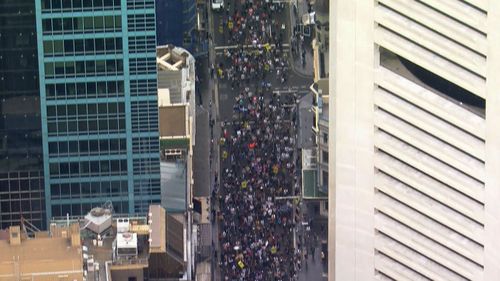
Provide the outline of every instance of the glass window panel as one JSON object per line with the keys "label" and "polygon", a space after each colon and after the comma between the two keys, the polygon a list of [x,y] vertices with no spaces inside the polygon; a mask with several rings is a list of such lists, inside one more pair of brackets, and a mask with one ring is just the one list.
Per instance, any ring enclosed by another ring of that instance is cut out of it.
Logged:
{"label": "glass window panel", "polygon": [[49,0],[42,0],[42,5],[41,3],[42,9],[50,9],[51,7],[51,1]]}
{"label": "glass window panel", "polygon": [[97,60],[99,61],[96,61],[96,72],[99,73],[104,73],[106,69],[105,68],[105,61],[101,60]]}
{"label": "glass window panel", "polygon": [[112,151],[118,151],[119,149],[119,143],[118,139],[113,139],[109,140],[109,150]]}
{"label": "glass window panel", "polygon": [[110,73],[116,72],[116,60],[107,60],[106,63],[106,71],[108,72],[112,72]]}
{"label": "glass window panel", "polygon": [[49,76],[53,76],[54,74],[54,63],[45,63],[45,75]]}
{"label": "glass window panel", "polygon": [[[76,84],[77,94],[79,96],[85,96],[86,94],[86,84],[84,83],[78,83]],[[77,67],[77,71],[78,71],[78,67],[79,63],[84,63],[82,62],[78,62],[76,63]]]}
{"label": "glass window panel", "polygon": [[64,49],[63,43],[64,42],[60,40],[56,40],[55,42],[54,40],[54,53],[58,54],[62,54]]}
{"label": "glass window panel", "polygon": [[109,151],[109,144],[108,140],[100,140],[99,143],[100,151],[104,152],[105,151]]}
{"label": "glass window panel", "polygon": [[50,19],[44,19],[42,24],[43,26],[43,31],[46,32],[51,32],[52,30],[52,20]]}
{"label": "glass window panel", "polygon": [[93,18],[91,17],[84,17],[84,29],[87,30],[92,30],[94,28],[93,23]]}
{"label": "glass window panel", "polygon": [[68,166],[70,166],[69,169],[70,169],[70,173],[74,175],[79,173],[79,163],[77,162],[73,162]]}
{"label": "glass window panel", "polygon": [[109,130],[117,130],[118,128],[118,121],[115,119],[109,119]]}
{"label": "glass window panel", "polygon": [[50,117],[55,117],[56,115],[56,110],[55,106],[48,106],[47,109],[47,116]]}
{"label": "glass window panel", "polygon": [[44,48],[44,53],[45,55],[50,54],[54,53],[53,52],[53,41],[45,41],[43,42]]}
{"label": "glass window panel", "polygon": [[89,115],[93,115],[97,114],[97,111],[96,104],[88,104],[88,113]]}
{"label": "glass window panel", "polygon": [[90,152],[95,152],[93,153],[99,152],[99,144],[97,140],[90,140],[89,143]]}
{"label": "glass window panel", "polygon": [[71,62],[65,62],[65,66],[66,74],[75,74],[75,62],[73,61],[69,61]]}
{"label": "glass window panel", "polygon": [[64,75],[64,62],[56,62],[55,65],[55,74],[58,75]]}
{"label": "glass window panel", "polygon": [[52,0],[52,9],[60,9],[61,7],[61,0]]}
{"label": "glass window panel", "polygon": [[48,122],[48,132],[51,133],[56,133],[57,131],[57,127],[55,122]]}
{"label": "glass window panel", "polygon": [[97,8],[101,8],[103,5],[103,1],[101,0],[94,0],[94,7]]}
{"label": "glass window panel", "polygon": [[109,164],[110,161],[104,160],[105,161],[100,161],[100,168],[101,172],[106,173],[108,173],[110,168],[109,166],[110,162]]}
{"label": "glass window panel", "polygon": [[106,94],[106,90],[107,90],[106,86],[106,82],[97,82],[97,91],[98,95],[105,96]]}
{"label": "glass window panel", "polygon": [[81,9],[82,7],[82,0],[73,0],[73,8],[76,9]]}
{"label": "glass window panel", "polygon": [[84,121],[78,121],[78,129],[80,132],[84,132],[87,131],[87,122],[86,120]]}
{"label": "glass window panel", "polygon": [[60,188],[59,184],[51,184],[51,195],[55,197],[59,197],[60,195]]}
{"label": "glass window panel", "polygon": [[[95,120],[89,120],[88,123],[88,130],[92,132],[97,131],[97,121]],[[91,152],[94,152],[92,149]]]}
{"label": "glass window panel", "polygon": [[64,31],[72,31],[73,29],[73,19],[71,18],[64,18],[63,21],[63,27]]}
{"label": "glass window panel", "polygon": [[79,149],[80,153],[85,153],[89,151],[89,142],[86,140],[83,140],[79,141]]}
{"label": "glass window panel", "polygon": [[85,51],[88,52],[93,52],[94,50],[94,39],[86,39],[85,42]]}
{"label": "glass window panel", "polygon": [[[95,73],[95,61],[86,61],[86,73],[90,74]],[[95,84],[93,82],[92,84],[94,85],[94,89],[95,88]],[[95,94],[95,90],[91,93]],[[88,93],[90,94],[89,91]]]}
{"label": "glass window panel", "polygon": [[59,153],[64,154],[68,152],[68,143],[64,141],[63,142],[59,142]]}
{"label": "glass window panel", "polygon": [[117,113],[117,104],[115,103],[109,103],[108,106],[109,113],[114,115],[115,114]]}
{"label": "glass window panel", "polygon": [[56,142],[50,142],[49,145],[49,154],[57,154],[58,152],[58,143]]}
{"label": "glass window panel", "polygon": [[68,147],[69,153],[75,154],[73,153],[78,153],[79,144],[78,141],[70,141],[68,145]]}
{"label": "glass window panel", "polygon": [[84,41],[81,39],[77,39],[77,41],[76,39],[74,43],[75,51],[75,52],[80,53],[78,52],[83,52],[84,50]]}
{"label": "glass window panel", "polygon": [[73,53],[74,51],[74,41],[72,40],[64,40],[64,49],[65,53]]}
{"label": "glass window panel", "polygon": [[117,72],[122,72],[123,70],[123,61],[121,60],[117,60],[116,63],[117,66],[116,69]]}
{"label": "glass window panel", "polygon": [[95,49],[97,52],[101,52],[105,50],[104,45],[104,39],[102,38],[97,38],[99,39],[95,39]]}
{"label": "glass window panel", "polygon": [[102,30],[104,27],[104,21],[103,17],[98,16],[94,18],[94,29],[97,30]]}
{"label": "glass window panel", "polygon": [[83,0],[83,7],[86,8],[90,8],[94,5],[92,5],[92,0]]}
{"label": "glass window panel", "polygon": [[116,50],[122,50],[122,39],[120,38],[116,38]]}
{"label": "glass window panel", "polygon": [[56,96],[59,97],[64,97],[66,96],[66,92],[65,85],[63,84],[57,84],[56,87]]}
{"label": "glass window panel", "polygon": [[105,49],[108,51],[114,50],[116,49],[115,42],[115,38],[106,38],[105,41],[105,45],[106,45]]}
{"label": "glass window panel", "polygon": [[[86,161],[82,161],[84,162],[80,162],[80,174],[88,174],[90,170],[89,167],[89,163]],[[83,189],[83,184],[82,186],[82,191]]]}
{"label": "glass window panel", "polygon": [[52,18],[52,27],[54,32],[58,31],[62,31],[62,19],[58,18],[54,18],[53,20]]}
{"label": "glass window panel", "polygon": [[[77,75],[81,75],[85,74],[85,62],[81,61],[77,61],[76,63],[75,61],[75,72]],[[81,94],[84,95],[85,90]],[[80,94],[81,93],[79,91],[78,94]]]}
{"label": "glass window panel", "polygon": [[69,121],[68,124],[68,132],[76,132],[77,130],[77,121]]}
{"label": "glass window panel", "polygon": [[115,16],[115,25],[117,29],[121,28],[121,16]]}
{"label": "glass window panel", "polygon": [[98,113],[102,115],[103,114],[107,114],[107,104],[105,103],[102,103],[98,104]]}
{"label": "glass window panel", "polygon": [[70,116],[75,116],[76,114],[76,105],[72,104],[71,104],[67,106],[67,115]]}
{"label": "glass window panel", "polygon": [[57,123],[58,125],[58,132],[61,133],[66,133],[67,131],[67,122],[63,121],[61,121]]}
{"label": "glass window panel", "polygon": [[75,18],[73,18],[73,31],[80,31],[84,29],[84,27],[83,18],[79,17]]}
{"label": "glass window panel", "polygon": [[74,97],[76,93],[75,84],[66,84],[66,93],[68,97]]}
{"label": "glass window panel", "polygon": [[106,16],[104,17],[105,23],[106,30],[107,29],[114,29],[114,17],[112,16]]}
{"label": "glass window panel", "polygon": [[[91,161],[90,164],[90,172],[93,173],[99,173],[99,161]],[[96,189],[95,191],[93,191],[94,194],[98,192]],[[94,185],[94,183],[90,184],[93,185]]]}
{"label": "glass window panel", "polygon": [[79,104],[77,108],[78,112],[78,115],[81,115],[83,117],[87,115],[87,108],[86,104]]}
{"label": "glass window panel", "polygon": [[99,120],[99,130],[104,131],[108,130],[108,123],[106,119],[102,120]]}
{"label": "glass window panel", "polygon": [[116,87],[116,81],[108,81],[107,84],[107,89],[108,93],[115,93],[117,92]]}
{"label": "glass window panel", "polygon": [[46,95],[49,96],[55,96],[55,85],[51,84],[47,84],[49,85],[46,85]]}

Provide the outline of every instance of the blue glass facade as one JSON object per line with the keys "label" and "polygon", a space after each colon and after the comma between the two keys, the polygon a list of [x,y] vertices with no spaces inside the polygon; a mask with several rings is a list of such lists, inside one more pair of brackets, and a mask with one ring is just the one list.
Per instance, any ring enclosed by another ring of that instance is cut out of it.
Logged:
{"label": "blue glass facade", "polygon": [[150,203],[160,203],[160,185],[157,96],[155,18],[154,0],[36,0],[40,86],[45,182],[45,197],[47,205],[47,217],[84,214],[92,208],[110,200],[116,213],[146,213]]}
{"label": "blue glass facade", "polygon": [[45,214],[43,165],[38,70],[37,41],[35,22],[35,4],[33,0],[14,0],[8,1],[2,0],[0,4],[0,229],[13,225],[19,225],[21,217],[28,220],[39,228],[45,228]]}
{"label": "blue glass facade", "polygon": [[196,29],[196,0],[156,0],[157,34],[158,45],[164,45],[171,44],[182,47],[196,55],[199,43],[198,35]]}

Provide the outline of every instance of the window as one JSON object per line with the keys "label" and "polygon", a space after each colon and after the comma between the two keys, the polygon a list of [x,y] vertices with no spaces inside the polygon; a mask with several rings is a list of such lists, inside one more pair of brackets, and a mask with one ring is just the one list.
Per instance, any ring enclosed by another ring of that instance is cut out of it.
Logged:
{"label": "window", "polygon": [[51,32],[52,30],[52,23],[51,19],[44,19],[42,25],[43,23],[43,31],[46,32]]}
{"label": "window", "polygon": [[50,54],[54,53],[53,52],[53,42],[51,41],[44,41],[43,43],[44,49],[44,53],[45,55]]}
{"label": "window", "polygon": [[63,42],[64,41],[57,40],[59,41],[54,41],[54,53],[57,54],[63,54],[64,49]]}
{"label": "window", "polygon": [[64,52],[68,54],[74,52],[74,41],[72,40],[64,40]]}
{"label": "window", "polygon": [[73,29],[73,19],[71,18],[64,18],[63,21],[63,27],[64,31],[72,31]]}
{"label": "window", "polygon": [[103,17],[102,17],[98,16],[100,17],[95,17],[94,20],[94,25],[96,30],[102,30],[104,27],[104,22]]}
{"label": "window", "polygon": [[328,171],[322,171],[322,182],[323,186],[328,186]]}
{"label": "window", "polygon": [[84,43],[83,39],[78,39],[76,40],[75,40],[74,44],[74,48],[76,53],[80,53],[84,51]]}
{"label": "window", "polygon": [[84,29],[86,30],[90,30],[94,28],[93,25],[93,18],[91,17],[85,17],[84,20]]}
{"label": "window", "polygon": [[323,133],[323,143],[327,144],[328,142],[328,133]]}
{"label": "window", "polygon": [[322,162],[324,163],[328,163],[328,153],[329,155],[328,151],[322,151]]}
{"label": "window", "polygon": [[111,30],[114,29],[114,17],[112,16],[107,16],[103,17],[105,18],[105,27],[107,30]]}

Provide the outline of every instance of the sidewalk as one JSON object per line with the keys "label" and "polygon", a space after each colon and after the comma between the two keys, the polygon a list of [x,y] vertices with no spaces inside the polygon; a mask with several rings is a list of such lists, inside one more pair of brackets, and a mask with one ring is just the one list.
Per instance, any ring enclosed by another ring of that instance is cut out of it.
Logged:
{"label": "sidewalk", "polygon": [[[292,68],[295,73],[300,76],[305,77],[313,77],[314,70],[313,67],[313,55],[311,43],[312,41],[312,37],[305,36],[299,36],[300,33],[297,33],[296,40],[290,43],[290,49],[295,49],[295,51],[291,52],[292,56]],[[307,0],[297,0],[297,8],[295,9],[293,1],[290,6],[290,13],[291,35],[293,35],[293,31],[295,26],[302,24],[301,19],[302,15],[308,12]],[[301,56],[304,51],[305,53],[305,66],[303,63]],[[310,29],[315,28],[311,24]],[[298,12],[295,15],[295,10]]]}

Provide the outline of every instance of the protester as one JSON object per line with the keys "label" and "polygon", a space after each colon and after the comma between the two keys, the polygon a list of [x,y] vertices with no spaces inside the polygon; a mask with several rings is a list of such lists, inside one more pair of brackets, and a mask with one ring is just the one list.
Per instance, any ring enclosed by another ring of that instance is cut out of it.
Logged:
{"label": "protester", "polygon": [[270,93],[268,89],[259,85],[254,95],[247,86],[235,99],[234,112],[234,121],[231,126],[225,127],[223,136],[220,142],[223,155],[221,185],[219,196],[220,211],[218,215],[220,230],[219,240],[221,247],[221,256],[220,263],[223,280],[272,280],[281,281],[296,280],[297,272],[300,268],[300,252],[294,250],[293,233],[295,226],[294,213],[295,205],[292,199],[275,198],[296,195],[299,187],[297,181],[295,143],[295,128],[293,122],[296,113],[295,96],[291,95],[284,96]]}
{"label": "protester", "polygon": [[243,0],[240,5],[236,5],[235,9],[231,16],[222,16],[222,31],[228,39],[229,43],[238,46],[234,49],[224,49],[224,63],[219,64],[218,77],[223,80],[227,79],[233,89],[238,89],[253,82],[261,80],[265,80],[269,73],[277,76],[275,78],[283,84],[287,82],[289,69],[288,60],[286,54],[283,50],[283,41],[286,36],[285,31],[285,26],[277,20],[282,10],[282,6],[277,4],[273,4],[272,1]]}

